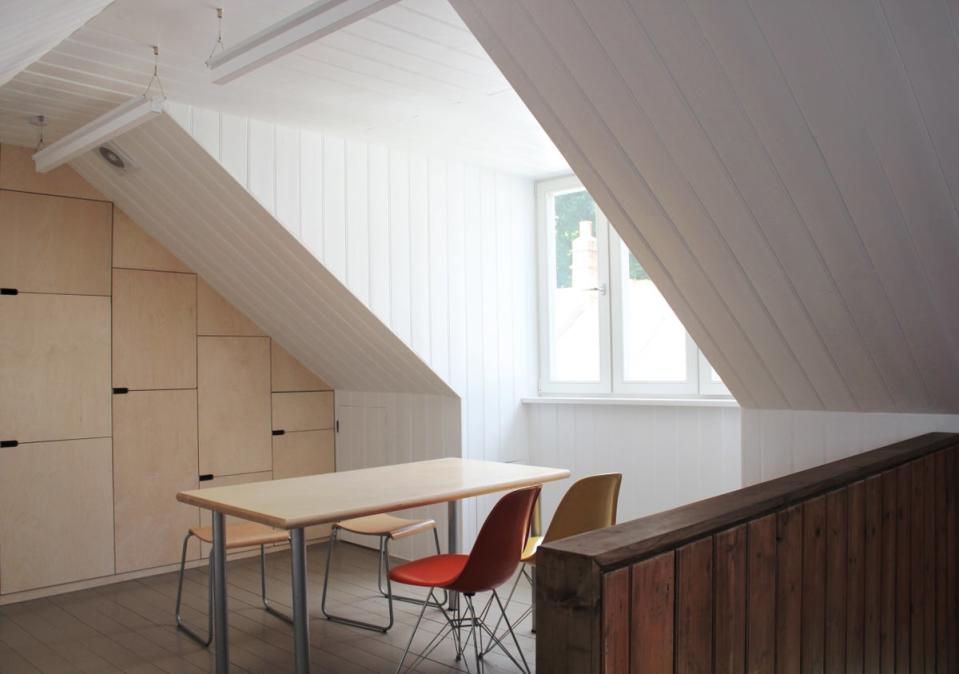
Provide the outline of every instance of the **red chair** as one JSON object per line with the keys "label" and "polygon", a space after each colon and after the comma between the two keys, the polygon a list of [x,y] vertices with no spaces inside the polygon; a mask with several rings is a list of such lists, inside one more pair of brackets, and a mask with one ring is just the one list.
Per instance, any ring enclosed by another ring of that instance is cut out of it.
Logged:
{"label": "red chair", "polygon": [[[391,581],[410,585],[430,588],[427,602],[432,598],[435,591],[440,589],[463,594],[469,616],[453,617],[441,607],[448,625],[434,637],[410,668],[414,668],[436,648],[448,634],[452,633],[459,661],[472,638],[478,673],[482,671],[483,632],[524,672],[529,672],[529,668],[496,589],[510,579],[519,565],[529,529],[533,507],[539,495],[540,486],[519,489],[507,494],[498,501],[483,524],[470,554],[440,554],[395,567],[389,574]],[[482,620],[478,619],[473,600],[476,593],[491,591],[513,640],[522,663],[515,658]],[[427,607],[424,603],[396,672],[401,672]],[[459,632],[468,625],[470,632],[464,641]]]}

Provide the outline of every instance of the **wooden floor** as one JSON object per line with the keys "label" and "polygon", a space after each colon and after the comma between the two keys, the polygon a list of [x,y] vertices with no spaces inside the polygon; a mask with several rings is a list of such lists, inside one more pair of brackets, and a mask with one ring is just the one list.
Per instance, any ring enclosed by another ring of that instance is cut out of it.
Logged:
{"label": "wooden floor", "polygon": [[[196,673],[213,671],[212,649],[206,650],[173,627],[177,575],[172,573],[0,607],[0,674],[47,672],[173,672]],[[310,593],[312,672],[394,672],[421,607],[396,601],[396,623],[387,635],[331,623],[321,616],[320,603],[326,555],[325,543],[309,547],[308,558]],[[260,609],[258,558],[230,561],[227,570],[231,659],[234,672],[292,673],[292,627]],[[386,604],[375,591],[376,556],[373,551],[346,544],[338,546],[328,607],[365,620],[384,620]],[[205,631],[207,610],[206,568],[187,570],[184,588],[184,620]],[[268,595],[275,607],[289,612],[289,553],[284,551],[267,556]],[[435,673],[475,671],[473,660],[454,662],[452,642],[448,639],[415,671]],[[442,628],[442,615],[429,608],[413,646],[423,645]],[[487,655],[485,671],[495,674],[518,670],[501,652]],[[516,630],[525,655],[533,668],[535,643],[528,620]],[[508,612],[515,617],[529,605],[529,585],[522,580]]]}

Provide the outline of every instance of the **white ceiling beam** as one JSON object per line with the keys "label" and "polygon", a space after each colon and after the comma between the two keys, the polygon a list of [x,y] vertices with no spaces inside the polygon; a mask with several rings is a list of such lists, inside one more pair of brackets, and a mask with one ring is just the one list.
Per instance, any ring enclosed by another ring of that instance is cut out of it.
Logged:
{"label": "white ceiling beam", "polygon": [[397,2],[399,0],[320,0],[309,6],[249,37],[234,46],[219,53],[210,59],[207,64],[213,74],[215,84],[225,84],[283,56]]}
{"label": "white ceiling beam", "polygon": [[108,112],[41,150],[33,155],[37,172],[46,173],[105,143],[151,119],[158,117],[163,112],[164,98],[140,96],[133,99]]}

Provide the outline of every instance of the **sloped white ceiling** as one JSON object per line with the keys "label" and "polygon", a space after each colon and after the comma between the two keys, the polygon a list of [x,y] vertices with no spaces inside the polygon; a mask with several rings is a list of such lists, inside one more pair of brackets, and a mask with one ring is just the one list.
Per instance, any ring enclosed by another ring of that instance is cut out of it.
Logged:
{"label": "sloped white ceiling", "polygon": [[138,165],[136,169],[121,175],[91,152],[70,163],[80,174],[132,217],[135,221],[207,280],[219,292],[335,389],[455,395],[450,388],[248,193],[238,182],[173,120],[165,114],[112,141]]}
{"label": "sloped white ceiling", "polygon": [[112,0],[5,0],[0,7],[0,85],[4,84],[65,39],[103,9]]}
{"label": "sloped white ceiling", "polygon": [[450,0],[578,174],[660,288],[738,400],[746,407],[876,411],[959,412],[959,52],[959,3],[926,0]]}

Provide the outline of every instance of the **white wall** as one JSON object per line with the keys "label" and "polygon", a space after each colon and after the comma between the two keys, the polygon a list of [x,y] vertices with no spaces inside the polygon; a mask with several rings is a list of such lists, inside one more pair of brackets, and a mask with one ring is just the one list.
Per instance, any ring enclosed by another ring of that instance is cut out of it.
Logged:
{"label": "white wall", "polygon": [[[738,488],[741,476],[740,409],[736,407],[706,407],[641,405],[529,404],[530,424],[530,459],[532,463],[569,467],[574,479],[598,472],[620,472],[624,474],[619,506],[619,521],[626,521]],[[568,482],[544,486],[543,499],[544,523],[548,522]]]}
{"label": "white wall", "polygon": [[[468,165],[427,157],[414,152],[295,129],[171,103],[169,113],[360,299],[462,397],[462,452],[466,457],[526,461],[529,457],[525,414],[519,399],[535,393],[535,322],[534,189],[531,181]],[[366,449],[358,466],[386,463],[389,454]],[[477,516],[472,503],[464,505],[466,541],[473,533]]]}
{"label": "white wall", "polygon": [[747,485],[771,479],[860,453],[928,432],[944,431],[959,432],[959,415],[872,413],[742,409],[743,484]]}

